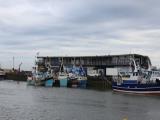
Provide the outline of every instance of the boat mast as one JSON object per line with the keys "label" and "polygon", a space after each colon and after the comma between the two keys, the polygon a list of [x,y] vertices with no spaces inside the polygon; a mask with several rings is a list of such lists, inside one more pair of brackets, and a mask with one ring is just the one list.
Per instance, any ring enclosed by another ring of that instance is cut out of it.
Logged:
{"label": "boat mast", "polygon": [[138,72],[137,66],[133,55],[133,57],[130,56],[130,65],[131,67],[133,61],[134,68],[134,72]]}
{"label": "boat mast", "polygon": [[61,62],[60,71],[58,71],[62,73],[63,61],[63,56]]}
{"label": "boat mast", "polygon": [[148,65],[148,71],[151,71],[151,62],[149,58],[148,59],[147,61]]}

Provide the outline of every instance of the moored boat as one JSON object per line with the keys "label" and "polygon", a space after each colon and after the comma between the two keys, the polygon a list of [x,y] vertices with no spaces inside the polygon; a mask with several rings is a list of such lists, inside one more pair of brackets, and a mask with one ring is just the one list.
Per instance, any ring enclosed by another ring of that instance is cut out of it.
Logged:
{"label": "moored boat", "polygon": [[34,86],[35,85],[35,81],[32,76],[28,76],[27,79],[27,85],[33,85]]}
{"label": "moored boat", "polygon": [[136,64],[134,60],[132,60],[134,64],[134,70],[130,72],[122,72],[124,73],[119,72],[118,75],[119,76],[113,77],[112,85],[113,91],[128,93],[141,94],[149,94],[153,95],[154,94],[159,94],[160,96],[160,71],[156,71],[152,70],[149,68],[146,70],[142,69],[138,66]]}
{"label": "moored boat", "polygon": [[[33,68],[32,74],[32,78],[30,77],[28,77],[27,83],[28,85],[43,86],[52,86],[53,82],[52,80],[53,78],[51,67],[51,66],[50,64],[42,65],[41,60],[36,59],[38,58],[38,53],[35,61],[35,66]],[[38,65],[40,64],[41,66]]]}
{"label": "moored boat", "polygon": [[62,72],[60,72],[58,78],[58,79],[60,82],[60,87],[67,87],[68,79],[68,77],[66,73]]}
{"label": "moored boat", "polygon": [[63,61],[63,57],[62,60],[59,72],[58,76],[59,84],[60,82],[60,87],[67,87],[68,81],[68,75],[66,71],[64,70]]}
{"label": "moored boat", "polygon": [[86,88],[87,83],[87,79],[86,74],[82,66],[83,65],[78,66],[74,65],[71,71],[71,73],[69,73],[69,78],[72,84],[72,87],[77,88],[77,87],[82,88]]}
{"label": "moored boat", "polygon": [[49,79],[45,81],[45,87],[53,87],[53,85],[55,81],[53,79]]}
{"label": "moored boat", "polygon": [[78,86],[81,88],[86,88],[87,84],[87,77],[83,76],[79,76],[78,79]]}

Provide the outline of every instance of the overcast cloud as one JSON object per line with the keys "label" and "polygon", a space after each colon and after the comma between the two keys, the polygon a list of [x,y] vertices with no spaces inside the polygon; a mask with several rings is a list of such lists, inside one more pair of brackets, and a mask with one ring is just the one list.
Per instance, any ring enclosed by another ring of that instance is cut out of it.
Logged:
{"label": "overcast cloud", "polygon": [[40,55],[51,56],[74,55],[97,55],[120,54],[136,53],[139,54],[148,55],[151,59],[153,65],[160,65],[160,50],[159,52],[160,44],[160,4],[159,0],[89,0],[11,0],[0,0],[0,53],[1,61],[0,59],[1,66],[7,68],[12,67],[12,57],[15,56],[15,60],[16,68],[20,62],[23,62],[22,68],[25,69],[30,70],[33,65],[35,56],[37,52],[40,52]]}

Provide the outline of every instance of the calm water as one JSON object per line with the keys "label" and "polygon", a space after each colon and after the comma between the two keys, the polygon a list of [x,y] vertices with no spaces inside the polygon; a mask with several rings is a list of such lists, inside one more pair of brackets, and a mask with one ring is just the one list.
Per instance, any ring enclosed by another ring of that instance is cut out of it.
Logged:
{"label": "calm water", "polygon": [[26,83],[24,82],[19,83],[11,81],[0,81],[0,120],[123,120],[124,117],[128,117],[128,120],[160,120],[160,97],[159,97],[128,95],[114,93],[111,91],[107,92],[103,92],[90,90],[75,89],[65,88],[49,88],[26,86]]}

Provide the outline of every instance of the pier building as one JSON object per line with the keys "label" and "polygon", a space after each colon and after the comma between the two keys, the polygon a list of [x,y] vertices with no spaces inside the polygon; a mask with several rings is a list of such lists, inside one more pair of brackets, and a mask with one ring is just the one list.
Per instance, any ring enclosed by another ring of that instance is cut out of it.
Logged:
{"label": "pier building", "polygon": [[89,75],[89,72],[93,70],[97,70],[101,71],[105,76],[106,68],[121,68],[126,69],[130,66],[132,65],[131,60],[132,58],[135,59],[137,65],[138,64],[141,68],[148,69],[150,65],[151,67],[151,62],[149,57],[147,56],[136,54],[125,54],[121,55],[110,55],[92,56],[37,56],[37,60],[36,62],[39,71],[46,71],[49,69],[50,69],[54,72],[58,71],[60,65],[63,63],[64,66],[67,67],[71,67],[74,65],[80,65],[84,67],[84,68],[87,72]]}

